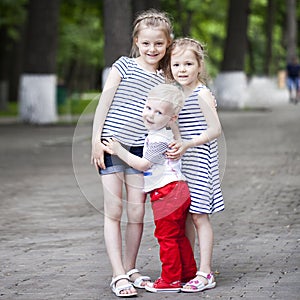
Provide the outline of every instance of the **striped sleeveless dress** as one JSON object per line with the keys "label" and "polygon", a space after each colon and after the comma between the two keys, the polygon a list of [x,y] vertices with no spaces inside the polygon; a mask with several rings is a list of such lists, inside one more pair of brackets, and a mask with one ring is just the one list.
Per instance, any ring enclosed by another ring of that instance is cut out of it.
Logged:
{"label": "striped sleeveless dress", "polygon": [[136,59],[123,56],[116,61],[113,65],[118,71],[121,77],[121,81],[115,94],[107,115],[103,128],[101,137],[104,138],[113,137],[124,145],[136,147],[143,146],[147,131],[142,118],[142,112],[150,89],[160,83],[164,83],[165,82],[164,78],[160,73],[150,72],[142,68],[137,64]]}
{"label": "striped sleeveless dress", "polygon": [[[191,195],[191,199],[190,212],[200,214],[204,213],[209,214],[224,210],[224,202],[220,185],[219,170],[218,151],[217,138],[205,144],[188,149],[182,158],[182,172],[187,179]],[[207,89],[207,86],[201,85],[194,89],[193,93],[185,100],[184,106],[179,115],[178,122],[182,138],[188,140],[201,134],[207,127],[206,121],[198,103],[198,96],[202,89]]]}

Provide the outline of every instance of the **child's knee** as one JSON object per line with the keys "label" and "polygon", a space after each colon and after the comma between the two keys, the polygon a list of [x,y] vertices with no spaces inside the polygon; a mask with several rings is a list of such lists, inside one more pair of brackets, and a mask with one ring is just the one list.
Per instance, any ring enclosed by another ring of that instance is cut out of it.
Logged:
{"label": "child's knee", "polygon": [[193,222],[196,227],[206,224],[210,223],[209,216],[208,214],[192,214],[192,218]]}
{"label": "child's knee", "polygon": [[139,203],[141,204],[136,204],[133,206],[131,205],[130,209],[127,209],[127,214],[128,222],[133,223],[142,223],[144,218],[145,211],[145,207],[144,204]]}

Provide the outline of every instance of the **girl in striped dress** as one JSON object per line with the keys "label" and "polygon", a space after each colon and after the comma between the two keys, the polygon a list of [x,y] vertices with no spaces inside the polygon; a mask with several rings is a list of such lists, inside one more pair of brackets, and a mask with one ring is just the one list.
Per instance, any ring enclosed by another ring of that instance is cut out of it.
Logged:
{"label": "girl in striped dress", "polygon": [[182,158],[182,172],[186,176],[191,195],[191,200],[190,211],[197,234],[200,248],[200,268],[196,275],[196,277],[184,285],[182,289],[183,292],[197,292],[215,287],[216,283],[211,268],[213,245],[213,230],[210,222],[209,215],[224,209],[224,203],[220,185],[218,159],[217,137],[221,134],[221,127],[216,108],[216,101],[211,92],[205,84],[204,78],[204,54],[203,47],[198,41],[188,38],[181,38],[174,41],[169,50],[168,60],[169,60],[168,66],[165,71],[167,76],[172,80],[174,80],[182,86],[187,96],[184,106],[179,115],[178,122],[182,140],[173,142],[170,146],[173,149],[168,152],[168,157],[175,159]]}
{"label": "girl in striped dress", "polygon": [[[104,235],[107,252],[112,266],[113,277],[110,285],[113,292],[120,297],[129,297],[137,294],[136,288],[144,288],[146,283],[150,281],[149,276],[141,276],[135,265],[143,230],[143,226],[145,195],[143,191],[143,173],[130,167],[116,156],[111,156],[102,141],[109,138],[114,138],[122,143],[124,147],[134,154],[142,156],[144,140],[147,132],[142,119],[142,113],[148,93],[152,87],[164,82],[164,78],[159,71],[168,46],[172,43],[172,28],[170,20],[165,13],[150,10],[142,13],[134,20],[133,31],[132,57],[121,57],[113,65],[110,71],[104,87],[94,116],[92,146],[92,162],[100,173],[102,182],[104,199]],[[122,192],[124,185],[126,192],[126,203],[127,223],[125,235],[125,246],[124,257],[122,257],[122,242],[121,219],[123,208]]]}

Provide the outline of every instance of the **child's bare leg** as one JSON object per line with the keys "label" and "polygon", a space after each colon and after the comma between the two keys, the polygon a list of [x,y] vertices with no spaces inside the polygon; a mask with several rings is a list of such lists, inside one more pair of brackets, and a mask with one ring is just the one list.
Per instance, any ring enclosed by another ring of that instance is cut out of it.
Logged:
{"label": "child's bare leg", "polygon": [[211,223],[209,217],[209,215],[205,214],[193,214],[192,216],[196,229],[199,242],[200,252],[200,271],[204,272],[205,273],[210,273],[211,271],[212,254],[213,250],[213,231]]}
{"label": "child's bare leg", "polygon": [[186,227],[185,234],[188,239],[189,239],[191,246],[194,252],[195,242],[195,227],[193,222],[192,217],[190,213],[188,213],[186,221]]}
{"label": "child's bare leg", "polygon": [[[115,173],[111,174],[102,176],[103,189],[104,197],[104,235],[106,246],[107,253],[109,257],[112,266],[113,276],[114,277],[125,274],[125,270],[123,265],[122,256],[122,239],[120,222],[122,214],[122,187],[124,179],[122,173]],[[124,279],[119,281],[115,284],[118,286],[123,285],[128,283],[128,281]],[[129,294],[134,292],[136,290],[134,288],[122,291],[125,294]]]}
{"label": "child's bare leg", "polygon": [[[191,281],[184,286],[185,291],[189,290],[200,291],[204,290],[208,288],[212,288],[215,286],[214,277],[209,277],[211,272],[211,266],[213,246],[213,232],[209,217],[207,214],[192,214],[192,218],[195,226],[199,242],[200,252],[200,269],[198,270],[202,273],[198,275],[198,271],[197,273],[196,280]],[[199,284],[200,281],[203,284]]]}
{"label": "child's bare leg", "polygon": [[[136,268],[136,261],[142,237],[143,229],[143,225],[145,210],[145,199],[146,197],[143,191],[143,183],[144,183],[142,174],[131,174],[126,176],[126,181],[127,203],[127,223],[125,241],[126,249],[125,247],[124,266],[127,271]],[[141,274],[135,273],[130,277],[134,281]]]}

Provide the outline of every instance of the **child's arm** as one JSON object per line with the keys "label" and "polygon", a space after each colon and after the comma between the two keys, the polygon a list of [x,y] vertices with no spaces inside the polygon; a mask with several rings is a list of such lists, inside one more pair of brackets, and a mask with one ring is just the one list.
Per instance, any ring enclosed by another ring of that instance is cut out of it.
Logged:
{"label": "child's arm", "polygon": [[121,80],[121,78],[116,68],[112,67],[111,71],[110,71],[96,109],[93,122],[92,145],[91,163],[95,164],[95,166],[100,168],[105,169],[104,159],[103,161],[104,146],[101,142],[101,138],[103,126],[109,109],[116,91]]}
{"label": "child's arm", "polygon": [[173,134],[174,140],[179,141],[181,140],[181,136],[178,124],[177,122],[170,122],[170,124],[169,125],[171,129]]}
{"label": "child's arm", "polygon": [[199,94],[198,102],[201,110],[206,120],[207,125],[207,129],[198,136],[194,138],[190,141],[192,143],[188,146],[191,147],[201,145],[206,143],[217,138],[221,134],[222,130],[221,126],[215,105],[215,99],[211,92],[208,89],[203,91]]}
{"label": "child's arm", "polygon": [[167,156],[168,158],[177,159],[184,154],[187,150],[189,148],[201,145],[206,143],[218,137],[221,133],[221,126],[216,109],[215,104],[215,98],[209,90],[203,90],[199,96],[198,102],[201,109],[203,113],[207,123],[207,129],[198,136],[193,138],[192,140],[187,140],[178,142],[174,142],[169,145],[173,150],[168,151]]}
{"label": "child's arm", "polygon": [[106,139],[106,140],[102,142],[110,149],[109,153],[113,155],[116,155],[130,166],[140,171],[145,171],[149,169],[151,167],[152,163],[148,160],[144,158],[142,158],[131,153],[121,146],[121,144],[117,141],[113,139]]}

